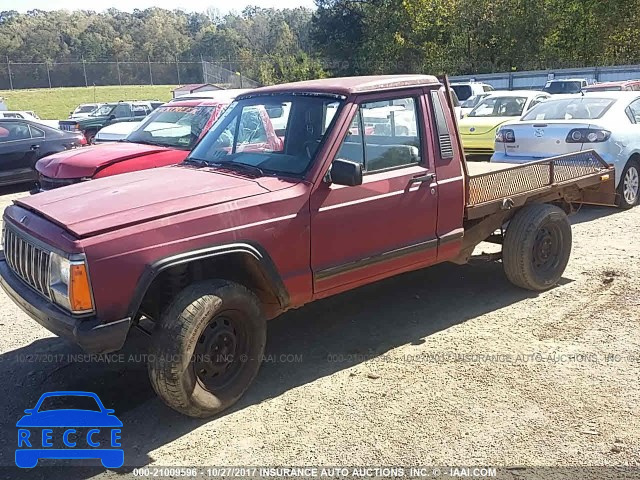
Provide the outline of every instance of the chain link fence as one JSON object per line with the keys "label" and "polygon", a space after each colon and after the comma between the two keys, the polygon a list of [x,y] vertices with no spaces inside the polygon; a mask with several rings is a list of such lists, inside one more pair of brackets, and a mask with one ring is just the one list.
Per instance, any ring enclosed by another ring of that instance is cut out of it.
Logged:
{"label": "chain link fence", "polygon": [[256,88],[259,83],[242,75],[240,71],[231,71],[223,66],[223,62],[189,61],[161,62],[157,61],[138,62],[102,61],[37,62],[14,62],[9,59],[4,63],[0,63],[0,90],[39,88],[115,85],[175,85],[197,83],[211,83],[230,88]]}

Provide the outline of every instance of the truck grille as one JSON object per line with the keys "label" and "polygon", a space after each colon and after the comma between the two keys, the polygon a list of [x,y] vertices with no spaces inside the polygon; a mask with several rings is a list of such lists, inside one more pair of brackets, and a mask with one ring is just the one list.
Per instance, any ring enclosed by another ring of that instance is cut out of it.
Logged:
{"label": "truck grille", "polygon": [[67,131],[72,131],[70,132],[76,131],[76,123],[64,123],[60,122],[59,124],[59,128],[62,130]]}
{"label": "truck grille", "polygon": [[26,283],[48,299],[51,299],[49,288],[50,283],[49,270],[50,252],[44,250],[25,240],[18,234],[5,225],[4,234],[4,250],[6,261],[11,270]]}

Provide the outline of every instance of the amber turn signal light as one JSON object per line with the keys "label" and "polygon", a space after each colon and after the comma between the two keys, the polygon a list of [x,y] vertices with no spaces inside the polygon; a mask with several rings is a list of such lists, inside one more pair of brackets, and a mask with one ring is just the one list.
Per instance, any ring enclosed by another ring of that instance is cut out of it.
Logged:
{"label": "amber turn signal light", "polygon": [[83,312],[93,310],[93,304],[88,276],[86,266],[85,264],[76,264],[71,266],[70,277],[69,298],[71,310],[75,312]]}

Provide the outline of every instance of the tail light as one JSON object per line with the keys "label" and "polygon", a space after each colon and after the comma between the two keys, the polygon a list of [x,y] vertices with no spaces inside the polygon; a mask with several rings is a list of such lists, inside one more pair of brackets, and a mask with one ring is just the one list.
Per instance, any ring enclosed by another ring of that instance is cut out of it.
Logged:
{"label": "tail light", "polygon": [[598,143],[607,141],[611,137],[611,132],[603,129],[583,128],[574,129],[569,132],[566,139],[566,143]]}
{"label": "tail light", "polygon": [[496,134],[495,141],[499,143],[514,143],[515,141],[515,132],[511,129],[499,129]]}

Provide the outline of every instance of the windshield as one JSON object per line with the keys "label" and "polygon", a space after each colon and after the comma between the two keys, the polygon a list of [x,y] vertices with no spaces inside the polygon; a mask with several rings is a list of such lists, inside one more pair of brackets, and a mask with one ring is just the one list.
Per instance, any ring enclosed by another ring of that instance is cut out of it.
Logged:
{"label": "windshield", "polygon": [[252,168],[260,173],[267,173],[289,175],[300,175],[306,172],[332,123],[341,104],[337,99],[314,95],[281,95],[243,99],[233,103],[218,120],[209,132],[195,148],[187,160],[194,162],[203,162],[211,165],[242,169]]}
{"label": "windshield", "polygon": [[472,95],[472,91],[471,86],[467,85],[452,85],[451,88],[453,89],[457,96],[460,101],[463,101],[468,99]]}
{"label": "windshield", "polygon": [[94,110],[91,114],[93,116],[109,116],[116,105],[111,104],[107,104],[100,107]]}
{"label": "windshield", "polygon": [[93,112],[96,108],[96,106],[94,105],[86,105],[84,106],[80,106],[75,109],[74,113],[88,113]]}
{"label": "windshield", "polygon": [[580,81],[553,81],[547,83],[543,89],[546,92],[552,94],[561,94],[580,93],[582,85]]}
{"label": "windshield", "polygon": [[160,107],[150,114],[133,132],[129,134],[126,140],[130,142],[150,144],[190,150],[200,138],[210,124],[215,112],[219,112],[223,105],[217,106],[172,106]]}
{"label": "windshield", "polygon": [[496,96],[489,96],[482,100],[469,114],[470,117],[501,117],[518,116],[522,115],[525,105],[527,101],[527,97],[518,97],[510,96],[506,97]]}
{"label": "windshield", "polygon": [[530,120],[546,120],[597,119],[602,117],[615,100],[611,99],[582,97],[576,98],[557,100],[549,100],[538,105],[526,114],[522,119],[523,121]]}
{"label": "windshield", "polygon": [[464,108],[473,108],[478,105],[478,104],[481,100],[487,96],[487,94],[482,94],[484,95],[475,95],[468,98],[468,99],[461,103],[461,107]]}

